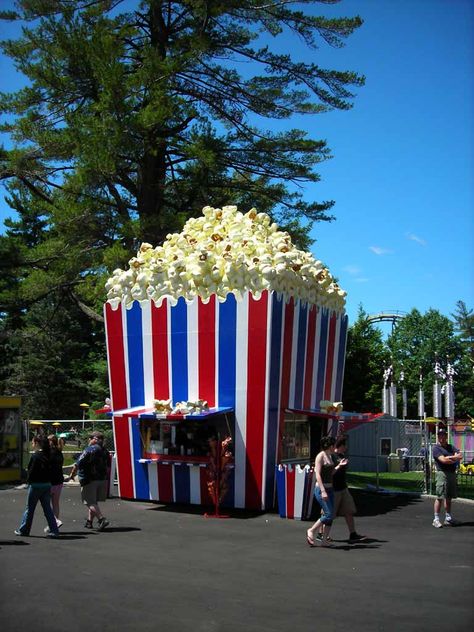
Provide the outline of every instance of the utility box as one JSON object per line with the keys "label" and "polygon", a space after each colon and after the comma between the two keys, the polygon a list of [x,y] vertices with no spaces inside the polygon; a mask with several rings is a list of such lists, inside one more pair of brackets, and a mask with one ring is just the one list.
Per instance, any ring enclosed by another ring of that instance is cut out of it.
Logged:
{"label": "utility box", "polygon": [[390,454],[388,457],[388,472],[391,473],[400,473],[401,469],[400,468],[400,459],[398,455],[396,454]]}

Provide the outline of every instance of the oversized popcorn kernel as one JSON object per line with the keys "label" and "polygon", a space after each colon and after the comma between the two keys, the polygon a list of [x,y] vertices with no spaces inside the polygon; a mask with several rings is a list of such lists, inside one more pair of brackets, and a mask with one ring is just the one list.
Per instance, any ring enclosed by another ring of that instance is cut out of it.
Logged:
{"label": "oversized popcorn kernel", "polygon": [[244,214],[237,210],[237,206],[225,206],[220,210],[208,206],[204,208],[202,217],[188,219],[181,233],[168,234],[162,246],[154,247],[148,243],[142,243],[136,257],[129,261],[129,270],[115,269],[105,286],[108,302],[115,306],[121,301],[128,307],[135,301],[152,300],[159,304],[165,297],[174,304],[180,296],[191,301],[196,295],[207,301],[213,293],[220,301],[225,299],[228,293],[233,293],[239,300],[247,290],[259,297],[264,289],[288,294],[307,302],[320,304],[336,311],[343,311],[346,294],[333,279],[321,261],[315,259],[312,254],[295,248],[288,233],[280,231],[267,214],[258,212],[254,207]]}

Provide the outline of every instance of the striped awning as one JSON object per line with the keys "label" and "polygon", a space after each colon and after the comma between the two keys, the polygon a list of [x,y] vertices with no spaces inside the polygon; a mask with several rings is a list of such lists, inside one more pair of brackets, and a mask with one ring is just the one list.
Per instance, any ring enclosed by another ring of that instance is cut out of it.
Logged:
{"label": "striped awning", "polygon": [[215,407],[199,413],[192,413],[184,414],[180,413],[172,414],[162,414],[156,413],[154,408],[146,407],[135,407],[116,411],[113,411],[113,417],[132,417],[141,419],[156,420],[160,420],[170,422],[178,422],[186,420],[202,420],[214,416],[234,411],[233,407]]}

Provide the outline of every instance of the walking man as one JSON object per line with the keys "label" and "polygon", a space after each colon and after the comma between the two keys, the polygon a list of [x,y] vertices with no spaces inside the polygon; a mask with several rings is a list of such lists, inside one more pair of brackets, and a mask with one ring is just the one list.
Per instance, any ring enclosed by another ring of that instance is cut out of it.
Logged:
{"label": "walking man", "polygon": [[80,455],[76,463],[71,470],[70,480],[74,479],[77,472],[81,486],[81,495],[83,503],[88,506],[88,517],[85,523],[85,528],[92,529],[94,520],[96,517],[98,521],[97,530],[102,531],[109,525],[109,521],[104,517],[99,506],[99,502],[105,502],[107,495],[107,475],[109,463],[109,451],[103,446],[104,438],[102,433],[98,431],[93,431],[89,437],[89,444]]}
{"label": "walking man", "polygon": [[[447,433],[445,429],[439,429],[437,435],[438,442],[433,447],[432,454],[436,467],[436,498],[434,504],[434,517],[432,525],[436,528],[440,528],[443,526],[453,526],[457,523],[452,519],[451,512],[451,503],[452,499],[457,497],[456,466],[462,459],[462,453],[447,442]],[[445,508],[445,519],[443,525],[440,520],[440,512],[443,499]]]}

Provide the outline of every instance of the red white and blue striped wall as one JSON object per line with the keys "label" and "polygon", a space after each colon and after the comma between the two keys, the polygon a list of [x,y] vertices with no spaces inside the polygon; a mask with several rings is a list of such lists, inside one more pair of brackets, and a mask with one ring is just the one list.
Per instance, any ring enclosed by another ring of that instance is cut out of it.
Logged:
{"label": "red white and blue striped wall", "polygon": [[[134,303],[129,310],[120,305],[115,310],[107,303],[105,309],[109,375],[113,410],[152,406],[154,399],[171,399],[174,404],[179,401],[205,399],[211,407],[232,407],[235,412],[233,503],[234,507],[264,509],[273,506],[275,483],[275,467],[278,462],[284,409],[317,409],[322,399],[336,401],[341,400],[347,332],[347,316],[265,291],[258,300],[247,292],[240,302],[231,294],[221,303],[213,295],[207,304],[199,298],[187,303],[182,297],[174,306],[166,300],[158,307],[152,302]],[[150,466],[139,463],[141,449],[137,419],[125,416],[114,418],[120,496],[130,498],[150,499]]]}

